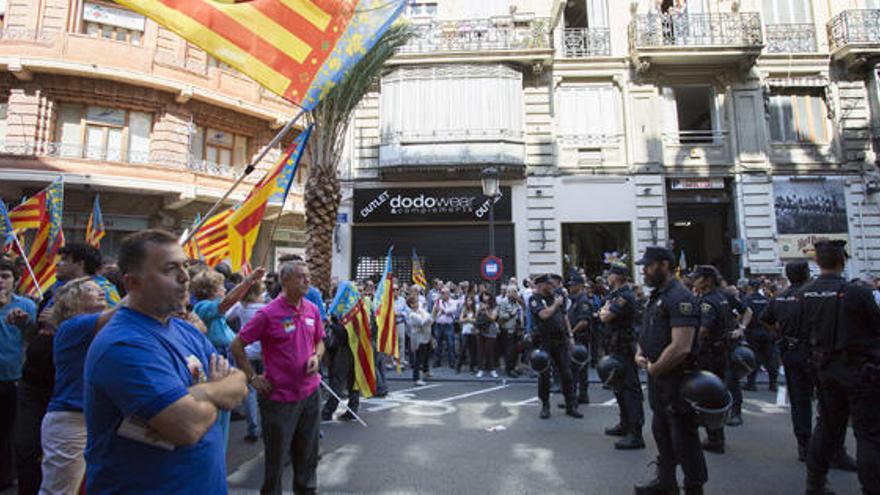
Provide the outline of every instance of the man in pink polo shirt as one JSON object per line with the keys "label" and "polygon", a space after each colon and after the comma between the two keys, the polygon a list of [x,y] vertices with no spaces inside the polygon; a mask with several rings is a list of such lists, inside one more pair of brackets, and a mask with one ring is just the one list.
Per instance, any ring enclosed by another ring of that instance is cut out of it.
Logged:
{"label": "man in pink polo shirt", "polygon": [[[252,318],[241,331],[230,346],[235,360],[248,379],[248,383],[258,391],[265,453],[265,470],[261,495],[281,494],[283,458],[289,450],[294,471],[293,489],[296,494],[316,493],[320,414],[320,395],[318,390],[320,383],[319,364],[325,351],[323,340],[325,334],[319,310],[314,304],[304,298],[310,287],[310,275],[306,264],[300,260],[283,263],[279,271],[282,293]],[[266,374],[257,375],[249,364],[244,347],[257,341],[261,342]]]}

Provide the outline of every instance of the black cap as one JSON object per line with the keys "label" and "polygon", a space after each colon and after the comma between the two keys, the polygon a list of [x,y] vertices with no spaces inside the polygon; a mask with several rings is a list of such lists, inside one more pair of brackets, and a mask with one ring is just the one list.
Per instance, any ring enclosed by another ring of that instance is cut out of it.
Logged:
{"label": "black cap", "polygon": [[557,274],[550,274],[548,275],[550,279],[551,280],[561,284],[563,281],[564,280],[562,276]]}
{"label": "black cap", "polygon": [[720,273],[717,268],[711,265],[698,265],[693,269],[692,276],[695,278],[708,277],[713,279],[717,283],[721,277]]}
{"label": "black cap", "polygon": [[573,274],[565,284],[567,286],[578,285],[582,285],[586,282],[584,278],[578,274]]}
{"label": "black cap", "polygon": [[762,281],[759,279],[751,279],[748,281],[748,285],[752,287],[759,287],[762,285]]}
{"label": "black cap", "polygon": [[822,240],[815,243],[814,247],[818,255],[820,251],[828,251],[841,252],[845,258],[850,258],[849,254],[846,252],[845,247],[847,243],[845,240]]}
{"label": "black cap", "polygon": [[619,264],[612,264],[608,270],[608,274],[615,274],[621,276],[628,277],[630,274],[629,268],[627,266]]}
{"label": "black cap", "polygon": [[675,257],[672,251],[666,247],[658,246],[648,246],[646,249],[641,259],[636,262],[637,265],[647,265],[659,261],[666,260],[673,264],[675,263]]}
{"label": "black cap", "polygon": [[534,283],[537,284],[549,283],[551,279],[551,275],[549,274],[544,274],[538,276],[534,278]]}

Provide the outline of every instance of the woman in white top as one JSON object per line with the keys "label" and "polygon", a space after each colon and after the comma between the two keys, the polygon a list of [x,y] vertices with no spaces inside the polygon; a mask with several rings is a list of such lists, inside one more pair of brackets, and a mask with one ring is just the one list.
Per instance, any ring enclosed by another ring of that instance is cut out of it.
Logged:
{"label": "woman in white top", "polygon": [[[266,306],[263,295],[265,289],[263,283],[260,281],[253,284],[240,302],[236,303],[226,314],[227,320],[237,319],[241,322],[239,328],[244,328],[259,310]],[[249,443],[255,443],[260,438],[260,422],[256,391],[253,387],[250,387],[244,403],[247,427],[247,433],[244,440]],[[253,369],[259,374],[263,374],[263,361],[260,342],[257,341],[245,347],[247,357]]]}
{"label": "woman in white top", "polygon": [[426,383],[420,379],[420,371],[427,373],[431,351],[432,325],[434,321],[430,313],[420,306],[417,298],[410,297],[406,300],[409,307],[409,312],[407,316],[407,320],[410,332],[410,337],[411,345],[415,350],[415,360],[412,364],[413,375],[413,380],[417,386],[421,386]]}
{"label": "woman in white top", "polygon": [[465,360],[466,355],[471,373],[475,373],[479,367],[477,349],[477,337],[475,331],[475,327],[477,311],[475,298],[472,293],[465,296],[459,319],[462,330],[462,340],[456,368],[456,372],[460,373]]}

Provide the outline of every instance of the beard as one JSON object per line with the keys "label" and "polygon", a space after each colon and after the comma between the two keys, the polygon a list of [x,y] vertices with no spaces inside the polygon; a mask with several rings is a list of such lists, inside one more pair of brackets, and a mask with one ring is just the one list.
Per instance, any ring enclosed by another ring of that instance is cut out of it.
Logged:
{"label": "beard", "polygon": [[660,270],[655,270],[653,273],[645,275],[645,281],[647,285],[653,288],[659,288],[666,280],[665,273]]}

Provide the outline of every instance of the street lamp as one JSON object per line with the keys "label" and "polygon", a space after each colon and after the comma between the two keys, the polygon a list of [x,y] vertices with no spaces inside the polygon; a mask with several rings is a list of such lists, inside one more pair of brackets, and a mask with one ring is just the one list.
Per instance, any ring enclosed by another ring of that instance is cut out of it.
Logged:
{"label": "street lamp", "polygon": [[[480,176],[483,194],[489,198],[489,256],[495,256],[495,240],[494,217],[494,204],[500,192],[500,175],[498,169],[491,167],[483,169]],[[491,287],[493,296],[495,296],[495,281],[492,281]]]}

